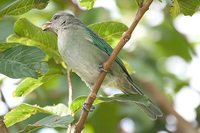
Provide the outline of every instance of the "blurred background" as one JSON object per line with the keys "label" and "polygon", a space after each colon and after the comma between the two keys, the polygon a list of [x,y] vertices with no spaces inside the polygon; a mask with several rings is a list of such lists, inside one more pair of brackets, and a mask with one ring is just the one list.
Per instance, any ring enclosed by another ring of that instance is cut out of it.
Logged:
{"label": "blurred background", "polygon": [[[169,15],[169,3],[166,1],[154,1],[149,10],[145,15],[133,33],[131,40],[124,47],[119,56],[130,64],[133,72],[144,92],[158,104],[165,116],[155,121],[150,120],[145,114],[132,103],[113,102],[109,103],[105,103],[97,105],[95,111],[89,115],[88,120],[85,126],[84,133],[167,133],[172,132],[183,133],[181,132],[189,133],[198,132],[200,124],[200,47],[200,13],[198,12],[192,16],[186,16],[180,15],[173,18]],[[90,10],[86,10],[78,6],[77,1],[61,0],[50,0],[50,2],[44,10],[32,10],[23,15],[12,17],[5,17],[0,20],[0,42],[5,42],[7,37],[14,32],[13,27],[16,20],[20,17],[24,17],[39,27],[51,18],[54,13],[65,10],[75,14],[87,25],[104,21],[116,21],[121,22],[129,26],[134,18],[137,8],[136,0],[96,0],[94,8]],[[14,98],[12,93],[21,79],[12,79],[0,74],[1,101],[0,99],[0,114],[2,116],[10,110],[23,102],[31,104],[37,104],[41,106],[53,105],[60,103],[67,104],[68,98],[68,89],[65,75],[54,78],[37,89],[26,97]],[[74,73],[72,74],[73,94],[73,98],[83,95],[87,95],[90,91],[83,81]],[[29,119],[9,128],[9,132],[14,133],[18,132],[28,124],[36,121],[45,115],[41,114],[33,116]],[[45,128],[34,131],[38,133],[61,133],[67,131],[60,129],[56,129]],[[15,0],[0,0],[0,9],[13,2]],[[109,89],[101,90],[100,95],[108,95],[116,92]]]}

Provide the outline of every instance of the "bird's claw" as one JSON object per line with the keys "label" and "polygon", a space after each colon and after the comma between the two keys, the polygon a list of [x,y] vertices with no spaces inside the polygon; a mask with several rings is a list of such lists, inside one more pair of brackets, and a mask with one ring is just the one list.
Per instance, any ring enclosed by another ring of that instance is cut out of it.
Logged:
{"label": "bird's claw", "polygon": [[83,109],[88,112],[94,112],[92,111],[96,108],[93,106],[89,109],[85,106],[89,103],[84,103],[83,105]]}
{"label": "bird's claw", "polygon": [[104,68],[102,64],[100,64],[99,67],[100,72],[102,72],[102,71],[106,73],[109,71],[105,69]]}

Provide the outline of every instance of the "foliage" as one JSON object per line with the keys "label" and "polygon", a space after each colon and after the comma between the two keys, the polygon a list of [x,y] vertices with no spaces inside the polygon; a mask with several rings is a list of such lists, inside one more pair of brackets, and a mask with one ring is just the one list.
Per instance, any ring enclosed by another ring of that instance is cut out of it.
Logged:
{"label": "foliage", "polygon": [[[80,15],[83,21],[89,23],[88,27],[96,33],[114,48],[123,34],[128,28],[125,23],[132,21],[134,13],[143,0],[116,0],[117,6],[126,20],[113,20],[110,12],[102,8],[93,8],[96,0],[78,0],[81,8],[74,6],[74,2],[54,0],[2,0],[0,3],[0,26],[1,32],[9,35],[5,37],[2,33],[0,37],[3,42],[0,42],[0,72],[8,77],[21,79],[13,93],[14,97],[25,97],[25,102],[13,109],[4,116],[4,122],[12,132],[20,132],[14,124],[18,124],[23,127],[26,125],[22,132],[30,132],[40,128],[47,127],[55,128],[59,131],[64,131],[59,128],[67,128],[67,125],[77,120],[78,115],[86,98],[87,93],[86,87],[78,76],[74,74],[72,75],[73,93],[74,100],[70,107],[60,103],[66,103],[67,99],[66,86],[66,67],[59,54],[57,47],[57,35],[49,31],[42,31],[40,25],[51,18],[52,14],[65,8],[70,9],[75,9],[75,12]],[[133,42],[140,44],[134,52],[130,49],[124,49],[119,55],[125,59],[129,70],[133,71],[129,67],[134,67],[134,69],[142,79],[151,81],[161,88],[165,88],[170,85],[164,81],[169,78],[174,87],[173,93],[177,93],[184,86],[188,86],[189,81],[180,79],[173,74],[166,70],[164,65],[168,57],[177,56],[188,62],[192,60],[194,53],[194,45],[183,35],[177,31],[173,25],[173,19],[180,14],[189,15],[193,15],[199,8],[200,4],[200,0],[189,1],[187,0],[172,0],[171,6],[169,12],[173,18],[167,19],[168,15],[165,11],[165,19],[159,26],[145,26],[149,29],[148,34],[141,42]],[[119,127],[120,123],[123,118],[128,118],[134,121],[136,129],[135,132],[150,133],[158,132],[162,129],[168,131],[163,120],[154,121],[150,121],[133,103],[141,102],[143,104],[148,105],[148,98],[139,96],[120,94],[111,96],[107,96],[106,92],[102,91],[95,101],[94,105],[99,104],[97,108],[88,120],[86,126],[85,131],[99,133],[103,131],[113,133],[119,131],[116,127]],[[75,117],[67,114],[69,108],[74,113]],[[81,11],[86,7],[87,11]],[[47,116],[39,116],[44,113]],[[0,79],[3,83],[5,79]],[[45,106],[56,104],[55,106]],[[163,93],[167,90],[162,89]],[[160,58],[163,58],[160,64]],[[169,5],[164,10],[168,9]],[[170,99],[173,96],[169,95]]]}
{"label": "foliage", "polygon": [[200,5],[200,0],[189,1],[187,0],[172,0],[173,2],[172,1],[172,6],[170,10],[172,16],[176,16],[180,13],[183,13],[185,15],[192,15],[199,9]]}
{"label": "foliage", "polygon": [[1,61],[0,68],[0,72],[8,76],[13,78],[17,78],[30,77],[37,78],[39,74],[43,74],[46,73],[47,69],[47,64],[41,61],[44,59],[44,54],[40,49],[33,47],[21,46],[17,46],[9,49],[8,49],[0,54],[0,63]]}
{"label": "foliage", "polygon": [[92,9],[93,6],[95,2],[95,0],[79,0],[80,4],[82,7],[86,7],[88,9]]}
{"label": "foliage", "polygon": [[19,15],[24,13],[34,8],[39,9],[44,9],[47,5],[49,0],[18,0],[12,3],[8,6],[0,10],[0,17],[7,15]]}

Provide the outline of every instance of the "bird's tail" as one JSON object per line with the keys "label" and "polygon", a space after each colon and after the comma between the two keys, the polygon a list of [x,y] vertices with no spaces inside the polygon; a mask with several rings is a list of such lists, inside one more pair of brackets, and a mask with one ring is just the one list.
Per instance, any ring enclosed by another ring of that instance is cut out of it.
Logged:
{"label": "bird's tail", "polygon": [[146,98],[143,99],[146,99],[145,102],[141,103],[143,102],[136,102],[136,103],[149,117],[154,120],[158,118],[159,117],[163,116],[163,114],[161,110],[147,97],[145,95],[140,89],[137,85],[136,82],[136,80],[135,82],[133,79],[129,80],[131,87],[131,91],[127,92],[124,93],[129,93],[129,94],[137,92],[136,93]]}
{"label": "bird's tail", "polygon": [[151,119],[155,120],[159,117],[162,117],[163,115],[163,114],[160,109],[149,100],[148,103],[144,104],[145,103],[136,103]]}

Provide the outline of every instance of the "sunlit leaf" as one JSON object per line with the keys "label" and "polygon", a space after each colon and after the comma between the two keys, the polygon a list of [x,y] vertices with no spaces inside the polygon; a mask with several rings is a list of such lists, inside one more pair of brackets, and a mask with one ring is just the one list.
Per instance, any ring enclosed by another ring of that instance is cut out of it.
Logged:
{"label": "sunlit leaf", "polygon": [[128,28],[127,26],[122,23],[118,22],[114,22],[112,21],[110,22],[104,22],[92,24],[88,26],[91,29],[96,33],[108,43],[113,47],[116,46],[117,42],[118,42],[122,35]]}
{"label": "sunlit leaf", "polygon": [[[81,96],[77,98],[72,102],[72,104],[70,106],[70,110],[74,113],[79,112],[77,111],[81,110],[82,107],[87,97],[88,96]],[[102,102],[104,102],[98,98],[96,98],[93,104],[93,105],[98,104]]]}
{"label": "sunlit leaf", "polygon": [[0,53],[1,53],[6,50],[15,46],[20,45],[17,43],[0,43]]}
{"label": "sunlit leaf", "polygon": [[92,9],[95,2],[95,0],[79,0],[80,5],[83,7],[87,8],[88,9]]}
{"label": "sunlit leaf", "polygon": [[[147,97],[139,95],[129,94],[130,95],[122,94],[118,94],[108,97],[97,97],[94,102],[93,105],[94,105],[104,102],[119,101],[131,101],[137,103],[144,104],[148,104],[149,101]],[[81,96],[77,98],[72,102],[72,104],[70,106],[70,110],[74,113],[78,112],[82,107],[87,97],[88,96]]]}
{"label": "sunlit leaf", "polygon": [[68,125],[73,122],[74,118],[73,117],[69,115],[61,117],[61,116],[56,115],[53,115],[46,117],[33,124],[29,124],[21,133],[26,133],[37,129],[43,127],[55,128],[58,127],[63,128],[67,128]]}
{"label": "sunlit leaf", "polygon": [[43,109],[40,107],[36,105],[22,104],[13,109],[4,116],[4,121],[7,127],[9,127],[28,118],[37,113],[45,113],[52,114],[52,113],[48,111]]}
{"label": "sunlit leaf", "polygon": [[12,3],[6,7],[0,10],[0,17],[7,15],[19,15],[25,13],[30,10],[34,8],[39,9],[44,9],[47,5],[49,1],[50,0],[16,0],[16,1]]}
{"label": "sunlit leaf", "polygon": [[145,0],[136,0],[138,6],[142,5],[144,1]]}
{"label": "sunlit leaf", "polygon": [[180,13],[183,13],[185,15],[192,15],[199,9],[200,5],[200,0],[195,0],[191,1],[185,0],[173,0],[171,10],[170,8],[170,13],[172,16],[176,16]]}
{"label": "sunlit leaf", "polygon": [[180,6],[179,5],[178,0],[174,0],[171,8],[170,11],[171,16],[175,17],[176,16],[181,12]]}
{"label": "sunlit leaf", "polygon": [[9,42],[17,42],[25,45],[36,46],[43,50],[47,55],[50,59],[52,57],[57,61],[61,61],[61,58],[58,52],[57,47],[57,38],[55,34],[51,32],[46,31],[42,31],[42,29],[34,25],[26,19],[24,18],[20,18],[22,19],[17,20],[14,27],[14,31],[16,34],[9,36],[8,39]]}
{"label": "sunlit leaf", "polygon": [[62,74],[62,69],[60,64],[55,64],[55,62],[53,61],[49,61],[48,63],[49,67],[49,71],[44,75],[40,77],[37,79],[31,78],[27,78],[22,81],[17,87],[13,93],[14,96],[19,97],[27,95],[42,85],[47,82],[51,79],[56,77]]}
{"label": "sunlit leaf", "polygon": [[47,66],[47,65],[43,60],[45,56],[43,52],[39,49],[35,47],[25,46],[17,46],[10,49],[8,49],[0,54],[0,73],[2,73],[9,77],[13,78],[17,78],[30,77],[37,78],[38,76],[38,75],[46,73],[48,67]]}
{"label": "sunlit leaf", "polygon": [[42,109],[44,109],[49,111],[50,112],[51,112],[56,115],[63,116],[67,115],[67,110],[68,110],[67,106],[61,103],[58,104],[53,106],[47,106]]}

